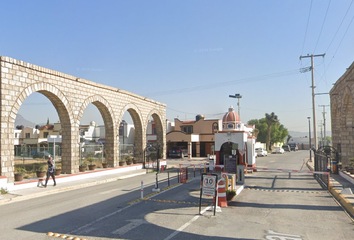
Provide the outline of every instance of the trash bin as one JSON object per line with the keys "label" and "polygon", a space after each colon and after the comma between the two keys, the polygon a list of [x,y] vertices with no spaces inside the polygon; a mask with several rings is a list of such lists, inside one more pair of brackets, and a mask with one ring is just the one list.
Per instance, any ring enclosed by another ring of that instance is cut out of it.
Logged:
{"label": "trash bin", "polygon": [[333,161],[332,163],[333,173],[336,174],[338,173],[338,168],[337,165],[338,167],[338,162],[337,161]]}

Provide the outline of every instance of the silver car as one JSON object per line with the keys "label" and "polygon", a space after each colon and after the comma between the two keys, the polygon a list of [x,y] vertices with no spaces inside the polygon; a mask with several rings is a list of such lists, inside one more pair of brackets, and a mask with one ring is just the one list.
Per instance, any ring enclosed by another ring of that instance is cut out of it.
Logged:
{"label": "silver car", "polygon": [[256,148],[255,151],[257,154],[257,156],[261,156],[264,157],[268,155],[268,152],[264,149],[266,148]]}

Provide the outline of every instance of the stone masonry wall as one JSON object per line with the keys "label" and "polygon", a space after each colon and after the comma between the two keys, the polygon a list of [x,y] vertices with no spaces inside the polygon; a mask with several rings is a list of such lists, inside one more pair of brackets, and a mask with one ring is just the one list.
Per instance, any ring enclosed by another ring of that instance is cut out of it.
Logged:
{"label": "stone masonry wall", "polygon": [[338,81],[334,85],[330,92],[331,110],[331,115],[332,141],[333,147],[337,149],[341,155],[343,167],[348,166],[349,162],[348,159],[354,157],[354,89],[354,61],[351,65]]}
{"label": "stone masonry wall", "polygon": [[134,122],[135,128],[135,147],[138,157],[142,160],[144,150],[146,146],[146,131],[149,117],[153,116],[155,122],[164,123],[158,125],[158,140],[163,147],[163,151],[167,150],[165,137],[166,133],[166,105],[126,91],[90,81],[7,57],[1,56],[0,61],[1,102],[0,161],[0,175],[8,177],[8,182],[14,182],[14,126],[17,113],[24,100],[34,92],[42,93],[50,100],[57,111],[62,127],[62,171],[68,173],[78,173],[79,159],[79,125],[84,111],[91,102],[97,107],[103,118],[106,130],[106,148],[112,165],[117,166],[119,153],[119,125],[125,112],[129,112]]}

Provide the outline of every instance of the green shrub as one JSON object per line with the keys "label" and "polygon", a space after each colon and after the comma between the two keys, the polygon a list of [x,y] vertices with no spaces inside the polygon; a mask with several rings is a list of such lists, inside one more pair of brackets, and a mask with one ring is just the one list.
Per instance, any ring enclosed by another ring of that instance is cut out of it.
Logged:
{"label": "green shrub", "polygon": [[0,192],[2,194],[7,194],[8,193],[7,189],[5,189],[1,187]]}
{"label": "green shrub", "polygon": [[26,169],[21,167],[17,167],[15,170],[16,173],[19,174],[23,174],[27,172],[27,170]]}
{"label": "green shrub", "polygon": [[236,191],[234,190],[226,190],[226,195],[236,196],[234,195],[236,195]]}

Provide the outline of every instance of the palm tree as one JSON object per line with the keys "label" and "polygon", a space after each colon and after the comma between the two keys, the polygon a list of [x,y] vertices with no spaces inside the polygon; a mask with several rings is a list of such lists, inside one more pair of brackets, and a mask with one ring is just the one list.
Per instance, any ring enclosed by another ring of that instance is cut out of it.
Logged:
{"label": "palm tree", "polygon": [[287,145],[292,137],[291,135],[288,135],[287,140]]}
{"label": "palm tree", "polygon": [[265,116],[268,127],[267,129],[266,146],[267,150],[270,150],[270,146],[271,130],[272,126],[276,123],[279,122],[277,115],[274,114],[274,112],[270,113],[272,114],[267,114],[267,112]]}

